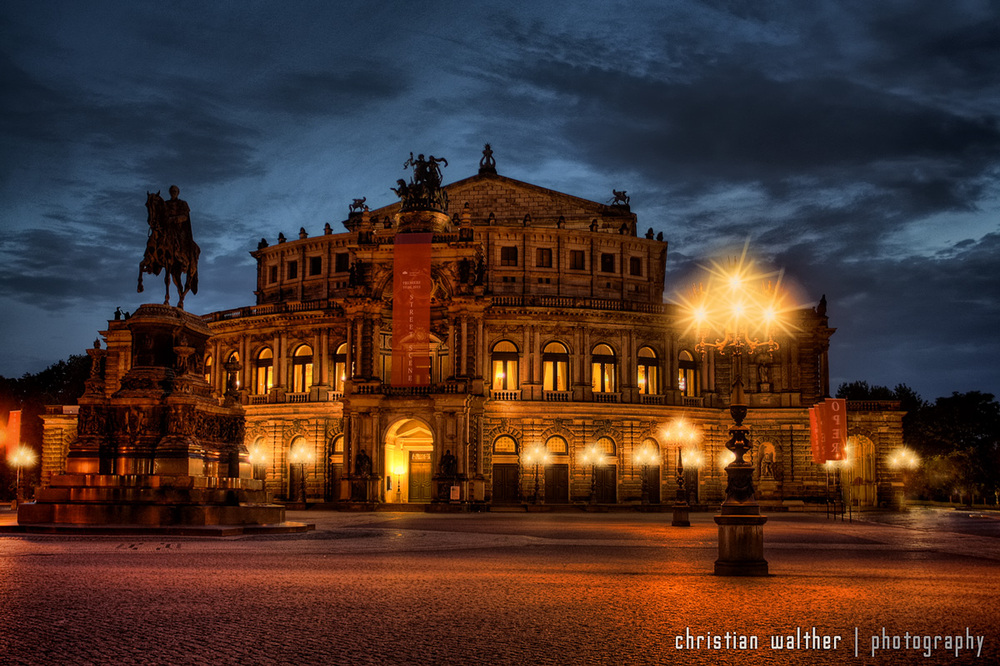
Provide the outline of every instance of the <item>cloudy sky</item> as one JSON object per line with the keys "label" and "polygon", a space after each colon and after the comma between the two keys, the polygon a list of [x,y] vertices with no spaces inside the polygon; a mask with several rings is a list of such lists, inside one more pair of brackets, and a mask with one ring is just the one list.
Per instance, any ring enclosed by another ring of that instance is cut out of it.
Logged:
{"label": "cloudy sky", "polygon": [[667,297],[687,286],[695,264],[739,249],[748,237],[753,253],[797,282],[808,305],[826,293],[833,335],[830,384],[859,380],[885,385],[908,384],[927,399],[969,389],[1000,393],[1000,29],[998,4],[986,1],[774,2],[709,0],[641,3],[533,2],[518,8],[470,2],[10,2],[0,8],[0,376],[34,372],[89,346],[118,305],[127,311],[157,299],[162,283],[148,275],[144,295],[134,289],[146,236],[145,194],[177,184],[192,210],[195,237],[201,246],[200,293],[185,302],[189,311],[209,312],[253,303],[255,267],[248,253],[262,237],[340,227],[351,198],[365,196],[373,207],[395,201],[390,191],[410,151],[447,156],[446,183],[475,174],[483,142],[492,142],[500,174],[603,202],[614,188],[628,190],[641,230],[652,226],[670,241]]}

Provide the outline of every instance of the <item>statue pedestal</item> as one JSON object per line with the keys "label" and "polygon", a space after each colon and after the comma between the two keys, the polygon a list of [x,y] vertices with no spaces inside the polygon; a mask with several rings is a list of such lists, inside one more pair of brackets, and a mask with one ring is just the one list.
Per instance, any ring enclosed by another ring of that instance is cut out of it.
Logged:
{"label": "statue pedestal", "polygon": [[104,381],[88,381],[88,391],[79,399],[78,439],[70,444],[65,474],[53,476],[48,486],[39,490],[37,501],[19,506],[18,523],[23,524],[183,526],[272,524],[284,522],[284,507],[270,504],[262,481],[254,479],[244,440],[244,414],[241,406],[220,403],[203,377],[202,361],[211,331],[199,317],[169,306],[142,305],[126,323],[130,340],[113,353],[130,360],[130,368],[116,385],[106,386]]}
{"label": "statue pedestal", "polygon": [[718,526],[719,556],[715,563],[715,574],[730,576],[768,576],[768,564],[763,555],[763,526],[768,518],[758,515],[719,515],[714,518]]}

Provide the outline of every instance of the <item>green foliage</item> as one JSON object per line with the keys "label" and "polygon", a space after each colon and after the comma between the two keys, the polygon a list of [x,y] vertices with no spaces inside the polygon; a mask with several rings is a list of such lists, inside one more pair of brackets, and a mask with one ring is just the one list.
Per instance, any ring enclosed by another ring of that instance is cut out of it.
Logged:
{"label": "green foliage", "polygon": [[[37,373],[31,374],[27,373],[19,378],[7,378],[0,376],[0,423],[6,424],[9,411],[21,410],[21,442],[34,450],[37,455],[41,452],[42,440],[42,422],[40,416],[48,405],[76,404],[77,398],[84,392],[86,380],[90,374],[91,361],[88,355],[74,355],[64,361],[60,361]],[[13,474],[4,464],[0,470],[0,498],[4,495],[9,485],[12,493]],[[28,473],[37,478],[40,466],[36,465]],[[17,444],[7,443],[11,448]]]}
{"label": "green foliage", "polygon": [[897,400],[906,414],[903,419],[903,442],[921,457],[921,466],[913,481],[913,486],[924,498],[945,501],[954,495],[990,495],[1000,489],[1000,405],[992,394],[973,391],[938,398],[932,403],[926,402],[908,386],[900,384],[893,389],[884,386],[870,385],[862,380],[839,385],[836,397],[851,400]]}

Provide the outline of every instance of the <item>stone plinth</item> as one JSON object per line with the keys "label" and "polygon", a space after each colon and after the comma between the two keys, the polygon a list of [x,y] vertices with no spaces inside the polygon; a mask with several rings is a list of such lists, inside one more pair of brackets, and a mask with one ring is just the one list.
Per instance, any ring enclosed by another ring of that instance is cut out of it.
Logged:
{"label": "stone plinth", "polygon": [[763,526],[768,518],[758,515],[720,515],[713,518],[719,527],[719,557],[715,563],[715,574],[731,576],[768,576],[768,564],[763,555]]}
{"label": "stone plinth", "polygon": [[141,525],[145,526],[274,524],[284,522],[284,507],[269,503],[261,481],[251,479],[153,475],[89,475],[68,474],[54,476],[49,486],[39,489],[35,503],[21,504],[18,511],[19,524],[126,525]]}
{"label": "stone plinth", "polygon": [[447,214],[433,210],[409,210],[398,213],[396,217],[396,229],[398,233],[422,232],[439,233],[449,233],[452,229],[451,219]]}
{"label": "stone plinth", "polygon": [[[19,506],[18,523],[31,524],[181,526],[274,524],[284,522],[284,507],[270,504],[262,481],[254,479],[244,443],[244,413],[240,405],[222,404],[204,378],[203,358],[211,331],[200,318],[170,306],[142,305],[125,324],[128,334],[106,351],[96,348],[91,354],[94,365],[85,394],[79,399],[78,438],[70,443],[65,474],[55,474],[38,493],[36,502]],[[119,381],[102,360],[107,356],[127,360],[127,370]]]}

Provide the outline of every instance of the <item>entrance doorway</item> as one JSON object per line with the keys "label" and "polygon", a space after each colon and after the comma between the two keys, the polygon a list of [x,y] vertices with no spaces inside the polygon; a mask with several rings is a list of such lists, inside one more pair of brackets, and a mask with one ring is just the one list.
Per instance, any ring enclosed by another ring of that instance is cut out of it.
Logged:
{"label": "entrance doorway", "polygon": [[650,503],[658,504],[661,500],[660,493],[660,470],[659,466],[655,466],[649,465],[645,470],[645,481],[648,492],[648,499]]}
{"label": "entrance doorway", "polygon": [[411,451],[409,455],[409,479],[408,502],[430,502],[432,498],[432,464],[430,452]]}
{"label": "entrance doorway", "polygon": [[493,489],[492,504],[511,504],[520,502],[518,490],[519,466],[515,463],[498,463],[493,465]]}
{"label": "entrance doorway", "polygon": [[601,466],[594,469],[596,476],[595,487],[596,503],[612,504],[617,502],[616,468],[613,466]]}
{"label": "entrance doorway", "polygon": [[406,419],[393,424],[386,433],[384,462],[386,482],[383,486],[384,492],[384,501],[391,503],[429,503],[434,498],[433,477],[433,458],[434,440],[432,432],[425,422],[415,419]]}
{"label": "entrance doorway", "polygon": [[545,467],[545,480],[544,501],[548,504],[561,504],[568,503],[569,499],[569,468],[568,464],[552,464]]}

